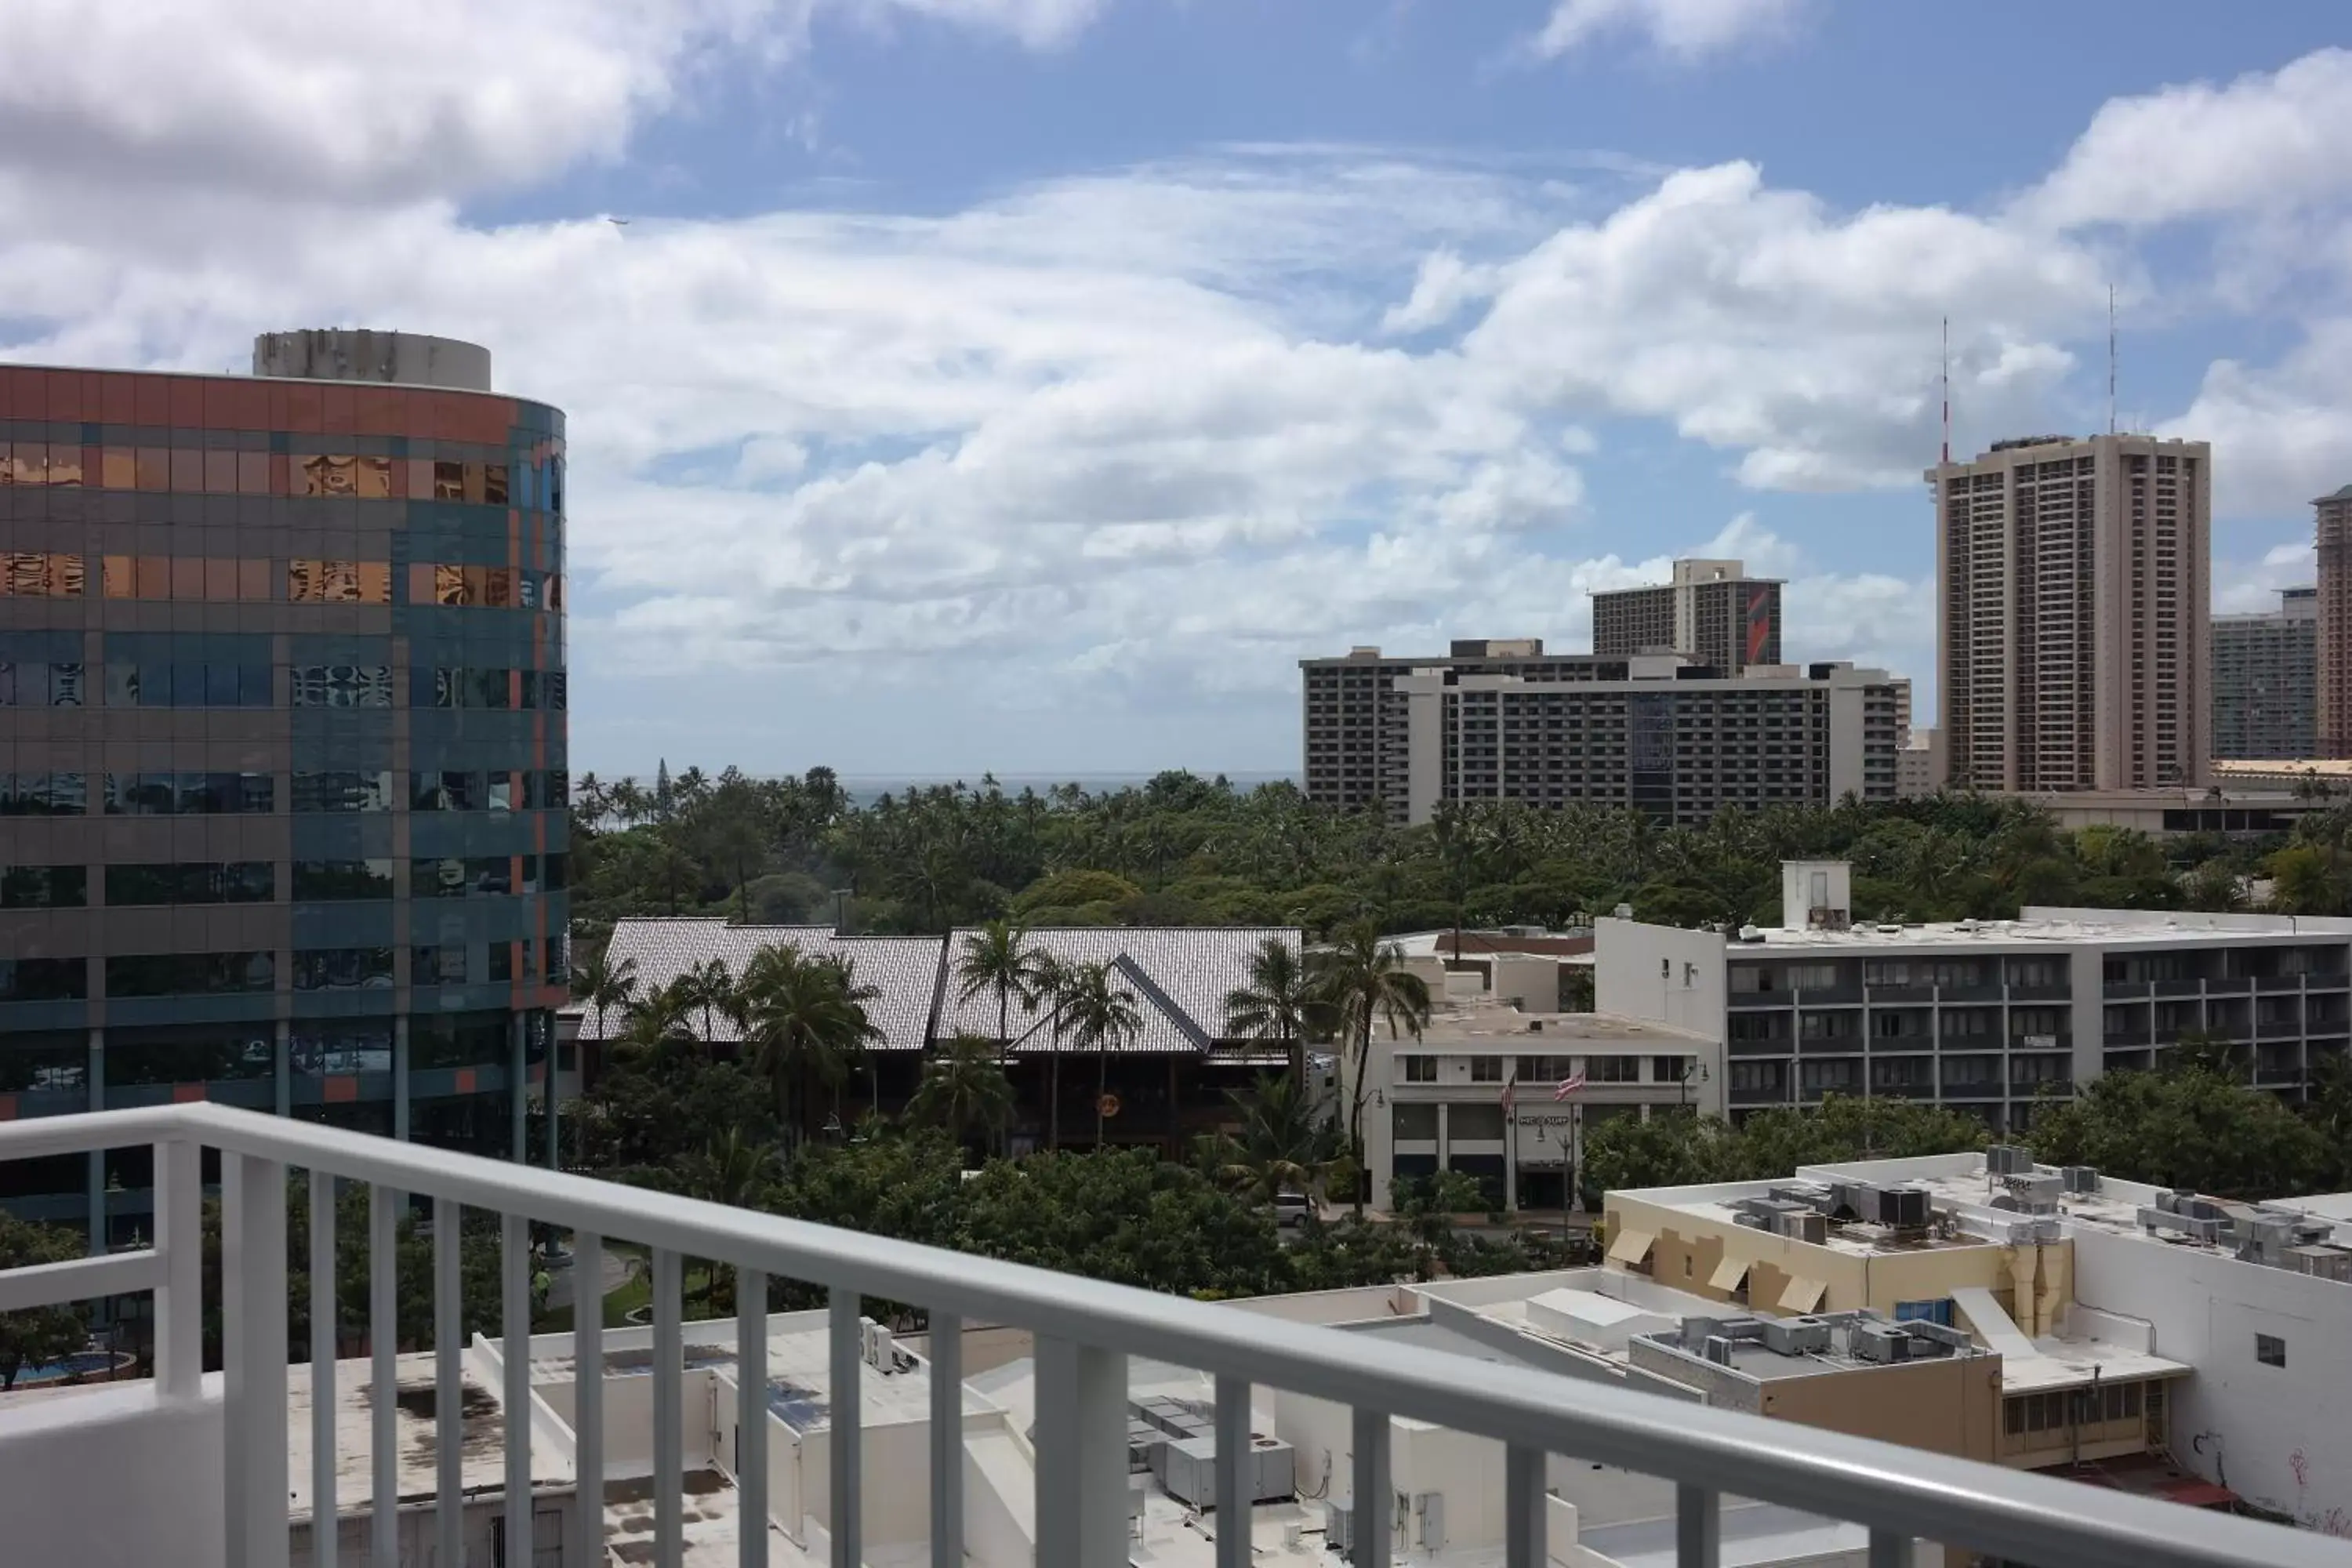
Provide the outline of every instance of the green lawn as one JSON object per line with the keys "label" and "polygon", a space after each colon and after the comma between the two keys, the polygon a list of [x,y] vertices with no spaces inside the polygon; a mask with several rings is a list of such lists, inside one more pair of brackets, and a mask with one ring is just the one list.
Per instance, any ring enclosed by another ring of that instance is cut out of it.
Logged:
{"label": "green lawn", "polygon": [[[639,1265],[625,1282],[604,1297],[603,1317],[606,1328],[630,1327],[629,1314],[651,1305],[652,1287],[647,1249],[632,1244],[607,1243],[608,1249],[635,1260]],[[699,1310],[699,1301],[709,1284],[710,1266],[690,1259],[683,1273],[682,1290],[686,1314],[690,1317]],[[538,1315],[534,1320],[534,1332],[553,1333],[569,1332],[573,1326],[574,1310],[568,1306]]]}

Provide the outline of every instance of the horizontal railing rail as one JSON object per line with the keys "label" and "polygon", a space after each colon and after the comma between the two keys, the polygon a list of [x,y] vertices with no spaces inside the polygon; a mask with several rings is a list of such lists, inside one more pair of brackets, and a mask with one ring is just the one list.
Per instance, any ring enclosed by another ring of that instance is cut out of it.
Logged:
{"label": "horizontal railing rail", "polygon": [[[1720,1498],[1751,1497],[1867,1527],[1873,1568],[1906,1563],[1915,1536],[2044,1568],[2342,1568],[2343,1546],[2308,1533],[1936,1454],[1404,1344],[1370,1349],[1360,1336],[1087,1279],[531,1167],[197,1103],[0,1125],[0,1161],[152,1143],[159,1149],[158,1249],[0,1276],[0,1301],[19,1306],[152,1286],[158,1294],[158,1390],[165,1398],[193,1392],[199,1349],[198,1150],[220,1150],[223,1165],[228,1563],[287,1562],[285,1174],[300,1168],[323,1195],[333,1178],[370,1184],[374,1379],[392,1381],[394,1215],[406,1198],[432,1199],[440,1411],[457,1420],[459,1221],[466,1206],[503,1215],[505,1356],[508,1495],[529,1491],[529,1224],[572,1230],[579,1279],[594,1279],[607,1239],[653,1248],[656,1563],[677,1563],[681,1549],[678,1405],[681,1259],[709,1258],[744,1271],[738,1326],[744,1368],[762,1365],[764,1280],[789,1278],[828,1288],[835,1389],[857,1387],[859,1312],[866,1297],[910,1304],[932,1319],[932,1563],[961,1568],[961,1394],[954,1352],[963,1321],[1027,1328],[1036,1339],[1037,1568],[1127,1561],[1125,1356],[1183,1365],[1214,1376],[1220,1412],[1244,1411],[1254,1384],[1316,1396],[1355,1410],[1354,1497],[1389,1497],[1389,1419],[1406,1416],[1490,1438],[1506,1446],[1508,1568],[1538,1568],[1545,1559],[1544,1455],[1601,1462],[1675,1483],[1679,1563],[1702,1568],[1720,1563]],[[602,1321],[593,1310],[576,1315],[578,1472],[603,1475]],[[836,1419],[832,1465],[831,1560],[841,1568],[860,1563],[858,1426]],[[766,1514],[763,1380],[742,1378],[740,1503],[748,1521]],[[459,1561],[457,1444],[441,1444],[440,1561]],[[567,1560],[601,1564],[602,1489],[582,1485]],[[393,1496],[394,1400],[373,1401],[374,1496]],[[1390,1563],[1388,1509],[1359,1510],[1357,1563]],[[322,1425],[312,1489],[319,1518],[337,1508],[332,1428]],[[1248,1445],[1217,1447],[1218,1496],[1239,1496]],[[332,1205],[313,1203],[313,1258],[332,1259]],[[529,1561],[529,1508],[508,1517],[508,1561]],[[378,1510],[371,1561],[396,1561],[392,1511]],[[1218,1531],[1219,1568],[1247,1563],[1247,1531]],[[314,1410],[331,1404],[331,1355],[313,1364]],[[745,1527],[741,1562],[764,1563],[766,1531]],[[333,1568],[332,1529],[314,1531],[314,1562]]]}

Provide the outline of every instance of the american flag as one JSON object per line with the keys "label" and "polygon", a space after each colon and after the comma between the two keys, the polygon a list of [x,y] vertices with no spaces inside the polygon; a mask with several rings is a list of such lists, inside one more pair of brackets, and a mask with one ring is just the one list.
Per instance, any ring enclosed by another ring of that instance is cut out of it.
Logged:
{"label": "american flag", "polygon": [[1501,1106],[1507,1113],[1515,1107],[1516,1074],[1507,1082],[1501,1097]]}
{"label": "american flag", "polygon": [[1560,1082],[1554,1090],[1552,1098],[1556,1102],[1566,1100],[1581,1091],[1587,1081],[1585,1073],[1579,1072]]}

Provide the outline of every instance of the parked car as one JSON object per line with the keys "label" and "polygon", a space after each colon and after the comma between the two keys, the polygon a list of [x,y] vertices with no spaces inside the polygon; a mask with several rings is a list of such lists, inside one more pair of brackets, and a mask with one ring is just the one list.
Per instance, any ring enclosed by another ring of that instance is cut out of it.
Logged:
{"label": "parked car", "polygon": [[1315,1210],[1312,1201],[1307,1194],[1286,1192],[1276,1194],[1273,1204],[1278,1227],[1300,1225]]}

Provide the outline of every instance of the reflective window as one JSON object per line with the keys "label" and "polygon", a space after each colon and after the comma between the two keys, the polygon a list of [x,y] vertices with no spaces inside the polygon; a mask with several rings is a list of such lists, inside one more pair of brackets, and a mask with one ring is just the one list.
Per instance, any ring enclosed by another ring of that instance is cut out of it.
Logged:
{"label": "reflective window", "polygon": [[546,890],[551,892],[562,890],[568,886],[568,855],[564,852],[551,852],[544,856],[544,886]]}
{"label": "reflective window", "polygon": [[477,564],[415,563],[409,567],[408,601],[411,605],[460,607],[554,609],[562,607],[561,585],[554,574],[527,572],[509,567]]}
{"label": "reflective window", "polygon": [[411,951],[411,983],[415,985],[462,984],[467,981],[467,948],[462,944],[416,945]]}
{"label": "reflective window", "polygon": [[497,857],[415,858],[411,861],[411,896],[416,898],[460,898],[471,895],[504,895],[515,891],[515,857]]}
{"label": "reflective window", "polygon": [[287,562],[287,598],[291,602],[325,602],[385,604],[391,603],[391,568],[388,563],[306,559],[293,559]]}
{"label": "reflective window", "polygon": [[274,954],[268,952],[118,956],[105,959],[106,994],[112,997],[255,993],[273,990],[275,983]]}
{"label": "reflective window", "polygon": [[483,794],[481,775],[469,771],[419,772],[411,774],[411,811],[478,810],[481,805]]}
{"label": "reflective window", "polygon": [[268,815],[274,810],[274,775],[268,773],[150,773],[104,774],[104,810],[106,815]]}
{"label": "reflective window", "polygon": [[417,1068],[444,1068],[505,1063],[509,1060],[512,1030],[509,1016],[501,1012],[416,1016],[411,1022],[411,1066]]}
{"label": "reflective window", "polygon": [[393,862],[387,858],[337,860],[296,860],[292,868],[292,899],[308,901],[353,900],[390,899],[394,894]]}
{"label": "reflective window", "polygon": [[0,870],[0,909],[79,908],[86,903],[87,870],[82,865],[63,866],[12,866]]}
{"label": "reflective window", "polygon": [[[86,1034],[77,1031],[50,1033],[12,1032],[5,1048],[0,1048],[0,1093],[77,1092],[86,1089],[89,1052]],[[0,995],[5,995],[5,979],[0,979]]]}
{"label": "reflective window", "polygon": [[80,816],[87,811],[86,775],[79,773],[0,773],[0,816]]}
{"label": "reflective window", "polygon": [[0,958],[0,1001],[29,1002],[87,999],[87,960],[80,958]]}
{"label": "reflective window", "polygon": [[0,595],[32,597],[80,597],[85,592],[85,557],[79,553],[12,551],[0,551]]}
{"label": "reflective window", "polygon": [[506,771],[490,771],[486,776],[486,808],[494,813],[509,812],[515,808],[517,792],[514,781],[524,775]]}
{"label": "reflective window", "polygon": [[105,668],[106,704],[110,707],[231,708],[272,706],[272,670],[267,664],[126,662],[109,661]]}
{"label": "reflective window", "polygon": [[391,1071],[393,1064],[394,1029],[389,1019],[359,1019],[337,1021],[295,1019],[289,1037],[289,1060],[293,1071],[310,1076],[341,1076]]}
{"label": "reflective window", "polygon": [[354,948],[299,949],[293,954],[293,988],[298,991],[385,989],[393,985],[393,950],[388,947],[358,947]]}
{"label": "reflective window", "polygon": [[188,904],[210,904],[269,901],[275,898],[274,866],[266,862],[115,863],[105,867],[106,902],[113,907]]}
{"label": "reflective window", "polygon": [[392,668],[386,665],[303,665],[291,668],[290,700],[293,707],[387,708],[392,707]]}
{"label": "reflective window", "polygon": [[487,952],[488,963],[487,977],[490,983],[509,983],[516,979],[513,943],[495,942],[488,944]]}
{"label": "reflective window", "polygon": [[568,955],[568,938],[559,935],[546,938],[546,963],[545,978],[550,984],[569,980]]}
{"label": "reflective window", "polygon": [[110,599],[202,600],[215,602],[266,601],[271,598],[271,562],[263,558],[181,558],[159,556],[108,555],[101,563],[102,594]]}
{"label": "reflective window", "polygon": [[521,774],[523,795],[521,808],[527,810],[560,810],[569,806],[568,772],[563,770],[535,770]]}
{"label": "reflective window", "polygon": [[85,666],[78,662],[0,661],[0,707],[84,707],[87,694]]}
{"label": "reflective window", "polygon": [[109,1028],[103,1068],[108,1084],[129,1085],[266,1079],[275,1073],[274,1026],[263,1021],[149,1027]]}
{"label": "reflective window", "polygon": [[389,771],[362,772],[298,772],[292,774],[290,810],[296,813],[353,813],[391,811],[394,796],[394,773]]}

